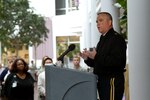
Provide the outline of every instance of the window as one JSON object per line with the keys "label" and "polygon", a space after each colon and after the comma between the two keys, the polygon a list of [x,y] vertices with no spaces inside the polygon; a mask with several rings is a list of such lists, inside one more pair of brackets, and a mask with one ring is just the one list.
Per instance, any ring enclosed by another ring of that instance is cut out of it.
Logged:
{"label": "window", "polygon": [[54,0],[56,1],[55,5],[56,9],[56,15],[62,15],[66,14],[66,0]]}
{"label": "window", "polygon": [[56,48],[57,52],[57,57],[56,55],[57,59],[64,51],[65,53],[65,49],[66,51],[68,47],[70,44],[75,44],[75,46],[76,46],[74,50],[70,52],[64,57],[64,61],[66,65],[66,67],[72,58],[74,54],[75,55],[79,53],[80,49],[80,44],[79,40],[80,42],[80,37],[78,36],[59,36],[57,37],[56,38],[56,46],[57,44]]}
{"label": "window", "polygon": [[65,15],[67,11],[68,12],[76,10],[79,10],[79,0],[56,0],[55,4],[56,10],[56,15]]}
{"label": "window", "polygon": [[68,11],[79,10],[79,0],[68,0]]}

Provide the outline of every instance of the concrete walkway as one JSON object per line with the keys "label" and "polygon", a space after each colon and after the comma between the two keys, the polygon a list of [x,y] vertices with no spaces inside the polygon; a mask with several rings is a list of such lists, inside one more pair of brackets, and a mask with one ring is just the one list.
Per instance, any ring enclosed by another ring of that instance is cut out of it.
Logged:
{"label": "concrete walkway", "polygon": [[38,93],[37,86],[37,82],[33,85],[35,85],[34,88],[34,100],[38,100]]}

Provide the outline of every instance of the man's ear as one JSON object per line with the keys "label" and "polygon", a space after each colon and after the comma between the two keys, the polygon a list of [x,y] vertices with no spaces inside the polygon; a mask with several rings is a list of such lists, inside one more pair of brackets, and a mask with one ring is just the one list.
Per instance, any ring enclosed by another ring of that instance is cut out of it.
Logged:
{"label": "man's ear", "polygon": [[112,22],[113,21],[109,20],[109,25],[112,26]]}

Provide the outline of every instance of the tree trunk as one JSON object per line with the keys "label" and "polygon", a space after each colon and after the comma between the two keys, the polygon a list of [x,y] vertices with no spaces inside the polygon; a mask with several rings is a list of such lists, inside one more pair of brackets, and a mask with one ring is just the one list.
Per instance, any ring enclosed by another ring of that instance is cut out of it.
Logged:
{"label": "tree trunk", "polygon": [[34,51],[35,59],[35,65],[37,68],[37,52],[36,54],[37,47],[35,43],[34,47]]}

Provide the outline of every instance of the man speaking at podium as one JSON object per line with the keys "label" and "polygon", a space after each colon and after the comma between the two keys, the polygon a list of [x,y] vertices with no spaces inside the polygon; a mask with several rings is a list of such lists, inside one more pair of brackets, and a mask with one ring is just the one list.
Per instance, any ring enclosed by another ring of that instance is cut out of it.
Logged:
{"label": "man speaking at podium", "polygon": [[123,95],[124,91],[124,70],[126,63],[126,43],[124,39],[115,31],[114,31],[112,23],[113,22],[112,17],[108,12],[101,12],[97,14],[97,27],[100,33],[101,33],[100,40],[98,43],[96,48],[93,48],[93,50],[89,50],[85,49],[80,53],[80,55],[84,60],[85,63],[89,66],[94,68],[94,75],[95,73],[98,77],[98,81],[97,86],[99,94],[100,100],[122,100]]}

